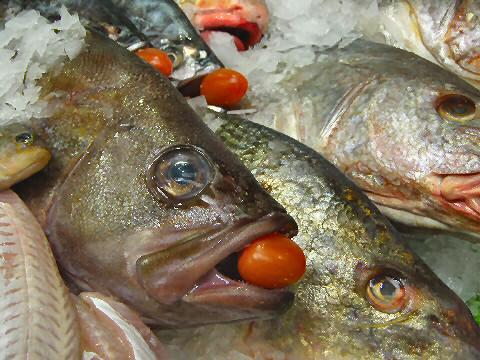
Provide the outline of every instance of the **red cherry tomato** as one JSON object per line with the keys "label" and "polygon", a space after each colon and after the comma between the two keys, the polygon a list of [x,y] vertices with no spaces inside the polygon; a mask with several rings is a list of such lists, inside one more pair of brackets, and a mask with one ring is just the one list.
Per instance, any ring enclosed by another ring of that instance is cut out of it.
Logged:
{"label": "red cherry tomato", "polygon": [[299,280],[305,272],[306,268],[306,258],[299,246],[292,240],[284,236],[277,234],[271,234],[260,238],[244,249],[239,258],[238,265],[238,269],[240,274],[243,279],[252,284],[266,288],[281,288],[292,284]]}
{"label": "red cherry tomato", "polygon": [[136,54],[166,76],[170,76],[173,71],[173,64],[171,60],[165,52],[155,48],[144,48],[137,51]]}
{"label": "red cherry tomato", "polygon": [[217,106],[228,107],[235,105],[243,98],[248,88],[248,80],[240,73],[230,69],[217,69],[206,76],[202,81],[200,88],[201,95],[205,96],[208,104]]}

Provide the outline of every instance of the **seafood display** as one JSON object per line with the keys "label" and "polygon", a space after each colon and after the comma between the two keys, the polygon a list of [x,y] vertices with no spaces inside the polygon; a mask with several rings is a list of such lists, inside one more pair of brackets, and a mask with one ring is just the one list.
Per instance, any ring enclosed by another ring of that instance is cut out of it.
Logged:
{"label": "seafood display", "polygon": [[[0,81],[0,247],[1,339],[0,358],[213,360],[414,359],[480,359],[480,283],[466,273],[476,273],[480,212],[478,140],[480,94],[478,90],[478,5],[473,1],[384,0],[299,2],[263,0],[10,0],[0,2]],[[465,263],[453,270],[449,264],[460,256]]]}
{"label": "seafood display", "polygon": [[357,40],[346,47],[323,52],[314,64],[300,68],[276,86],[276,91],[255,99],[259,111],[251,118],[295,138],[317,150],[360,186],[386,215],[399,222],[410,225],[440,228],[475,234],[480,226],[480,209],[477,205],[477,180],[480,169],[480,158],[477,150],[479,125],[480,93],[468,84],[435,65],[410,53],[388,46]]}
{"label": "seafood display", "polygon": [[399,1],[387,0],[380,0],[379,5],[379,13],[373,22],[365,23],[361,29],[370,39],[396,46],[414,53],[442,66],[478,87],[480,79],[480,5],[477,1],[471,0],[454,1],[450,0],[435,1],[421,0],[403,0]]}
{"label": "seafood display", "polygon": [[[235,152],[263,186],[292,214],[299,226],[299,233],[295,239],[307,255],[307,273],[298,285],[295,303],[287,313],[271,321],[258,321],[250,324],[228,325],[176,332],[169,345],[172,353],[180,353],[179,359],[231,359],[240,353],[253,359],[265,359],[276,353],[284,353],[283,359],[375,359],[396,357],[402,359],[416,358],[429,359],[476,359],[480,354],[480,329],[474,322],[465,305],[404,244],[400,236],[360,190],[322,157],[302,144],[275,131],[238,118],[207,116],[206,120],[231,150]],[[227,349],[208,346],[221,334],[228,334]],[[169,334],[159,333],[164,339]]]}

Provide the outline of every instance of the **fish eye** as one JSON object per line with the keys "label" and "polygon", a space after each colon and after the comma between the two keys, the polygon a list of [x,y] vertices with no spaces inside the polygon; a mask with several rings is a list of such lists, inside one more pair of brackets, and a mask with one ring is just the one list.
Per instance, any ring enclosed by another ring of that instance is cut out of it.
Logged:
{"label": "fish eye", "polygon": [[440,97],[437,102],[436,109],[438,113],[443,119],[448,120],[462,122],[469,121],[475,118],[476,114],[476,105],[474,101],[467,97],[463,95],[457,94],[451,94]]}
{"label": "fish eye", "polygon": [[399,312],[404,309],[407,304],[408,296],[404,285],[400,278],[396,276],[382,274],[380,275],[376,275],[367,282],[366,293],[367,299],[373,307],[379,311],[392,314]]}
{"label": "fish eye", "polygon": [[163,150],[156,158],[147,171],[147,184],[149,189],[155,197],[166,198],[172,202],[177,203],[192,199],[203,191],[209,184],[213,178],[214,170],[212,163],[206,154],[200,149],[196,147],[187,145],[176,145]]}
{"label": "fish eye", "polygon": [[33,142],[34,138],[32,133],[26,132],[24,132],[19,134],[15,136],[15,141],[17,144],[26,145],[31,145]]}
{"label": "fish eye", "polygon": [[169,45],[167,46],[161,47],[161,50],[165,52],[171,61],[174,69],[178,68],[184,61],[183,51],[181,48],[174,45]]}

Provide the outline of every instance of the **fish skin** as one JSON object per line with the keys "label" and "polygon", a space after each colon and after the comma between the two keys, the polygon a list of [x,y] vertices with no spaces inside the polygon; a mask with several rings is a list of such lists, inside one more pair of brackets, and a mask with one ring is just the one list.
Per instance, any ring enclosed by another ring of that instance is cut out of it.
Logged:
{"label": "fish skin", "polygon": [[48,242],[39,224],[26,206],[14,192],[7,190],[0,193],[0,309],[0,344],[1,352],[0,359],[80,359],[79,331],[74,307],[67,289],[59,273]]}
{"label": "fish skin", "polygon": [[174,71],[169,77],[176,85],[185,86],[182,81],[189,82],[218,68],[225,67],[200,36],[180,7],[172,0],[113,0],[116,6],[120,8],[131,20],[141,32],[146,35],[150,44],[155,47],[164,50],[173,60]]}
{"label": "fish skin", "polygon": [[476,108],[480,110],[480,94],[476,89],[447,71],[415,55],[390,46],[358,40],[342,49],[332,49],[318,55],[316,63],[297,69],[276,86],[270,94],[258,94],[251,102],[258,112],[249,118],[293,137],[318,151],[361,187],[384,213],[394,220],[403,224],[467,232],[474,236],[480,228],[480,215],[475,204],[477,198],[475,182],[480,171],[480,155],[478,151],[480,120],[478,111],[471,121],[461,122],[446,120],[437,113],[436,102],[447,94],[460,94],[470,99]]}
{"label": "fish skin", "polygon": [[134,51],[144,47],[154,47],[164,51],[173,59],[173,73],[168,77],[176,85],[186,86],[184,82],[189,82],[223,66],[221,62],[203,40],[174,0],[56,0],[52,1],[38,0],[9,0],[10,11],[0,5],[0,18],[7,19],[23,10],[34,9],[52,21],[58,19],[59,10],[63,5],[71,12],[77,12],[84,25],[101,32],[124,47]]}
{"label": "fish skin", "polygon": [[[31,129],[26,125],[18,123],[11,123],[0,126],[0,191],[6,190],[15,184],[29,177],[44,168],[48,163],[51,157],[50,153],[39,143]],[[29,139],[16,138],[23,135],[28,135]]]}
{"label": "fish skin", "polygon": [[221,31],[229,33],[233,35],[238,49],[243,50],[253,46],[261,40],[263,34],[267,34],[269,21],[269,14],[268,9],[264,0],[176,0],[179,5],[185,12],[194,26],[201,32],[203,37],[208,41],[208,33],[214,31]]}
{"label": "fish skin", "polygon": [[373,19],[360,30],[373,40],[387,43],[415,53],[444,67],[448,70],[464,78],[475,86],[480,87],[480,17],[480,4],[474,0],[455,1],[451,0],[432,1],[426,0],[381,0],[379,4],[379,13],[376,21]]}
{"label": "fish skin", "polygon": [[82,344],[83,358],[96,358],[105,360],[138,359],[169,360],[170,357],[154,334],[141,322],[139,315],[124,305],[107,296],[97,293],[82,293],[77,297],[73,297],[78,315],[82,338]]}
{"label": "fish skin", "polygon": [[[192,290],[198,285],[209,285],[203,277],[219,262],[260,236],[274,232],[295,235],[296,224],[282,207],[263,190],[244,166],[203,123],[167,79],[137,57],[113,42],[88,31],[85,51],[59,71],[44,78],[42,83],[45,99],[49,99],[53,116],[35,123],[35,131],[52,153],[52,160],[46,169],[23,183],[17,189],[42,224],[65,276],[81,291],[96,291],[115,297],[139,313],[148,325],[175,327],[276,315],[291,303],[294,294],[287,290],[266,290],[244,283],[222,290],[221,284],[213,284],[210,296],[199,299]],[[150,191],[145,171],[164,148],[180,145],[189,147],[188,154],[203,152],[210,160],[211,183],[197,196],[177,207]]]}
{"label": "fish skin", "polygon": [[[177,359],[189,359],[192,355],[197,359],[277,359],[288,360],[326,359],[477,359],[480,355],[480,331],[464,303],[433,274],[419,258],[409,250],[397,232],[358,188],[320,155],[302,144],[271,129],[229,115],[206,115],[206,121],[253,173],[257,179],[295,218],[299,226],[299,233],[294,239],[307,255],[307,272],[297,286],[295,303],[286,313],[276,319],[248,323],[210,326],[195,330],[162,331],[158,334]],[[385,272],[392,268],[405,284],[411,304],[399,313],[389,314],[381,312],[372,307],[365,297],[366,280],[378,271]]]}

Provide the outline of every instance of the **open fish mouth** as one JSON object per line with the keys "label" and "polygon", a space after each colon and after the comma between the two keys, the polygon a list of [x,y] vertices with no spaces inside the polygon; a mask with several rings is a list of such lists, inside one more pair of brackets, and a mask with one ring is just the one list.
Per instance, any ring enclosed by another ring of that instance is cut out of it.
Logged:
{"label": "open fish mouth", "polygon": [[215,32],[222,32],[230,34],[233,38],[236,46],[239,51],[244,51],[258,43],[261,39],[263,35],[260,25],[258,23],[250,21],[237,13],[242,9],[233,9],[220,11],[214,10],[206,10],[196,13],[194,17],[194,22],[196,26],[200,31],[203,38],[208,42],[210,35]]}
{"label": "open fish mouth", "polygon": [[261,312],[278,312],[284,310],[292,301],[294,296],[292,292],[287,289],[265,289],[246,282],[241,279],[236,270],[236,255],[246,246],[258,238],[273,233],[279,233],[291,236],[296,235],[297,229],[289,215],[277,212],[265,216],[258,220],[250,219],[243,219],[236,224],[214,231],[203,232],[174,247],[142,256],[136,261],[136,271],[139,282],[149,295],[160,303],[169,305],[180,301],[198,304],[233,308],[250,313]]}

